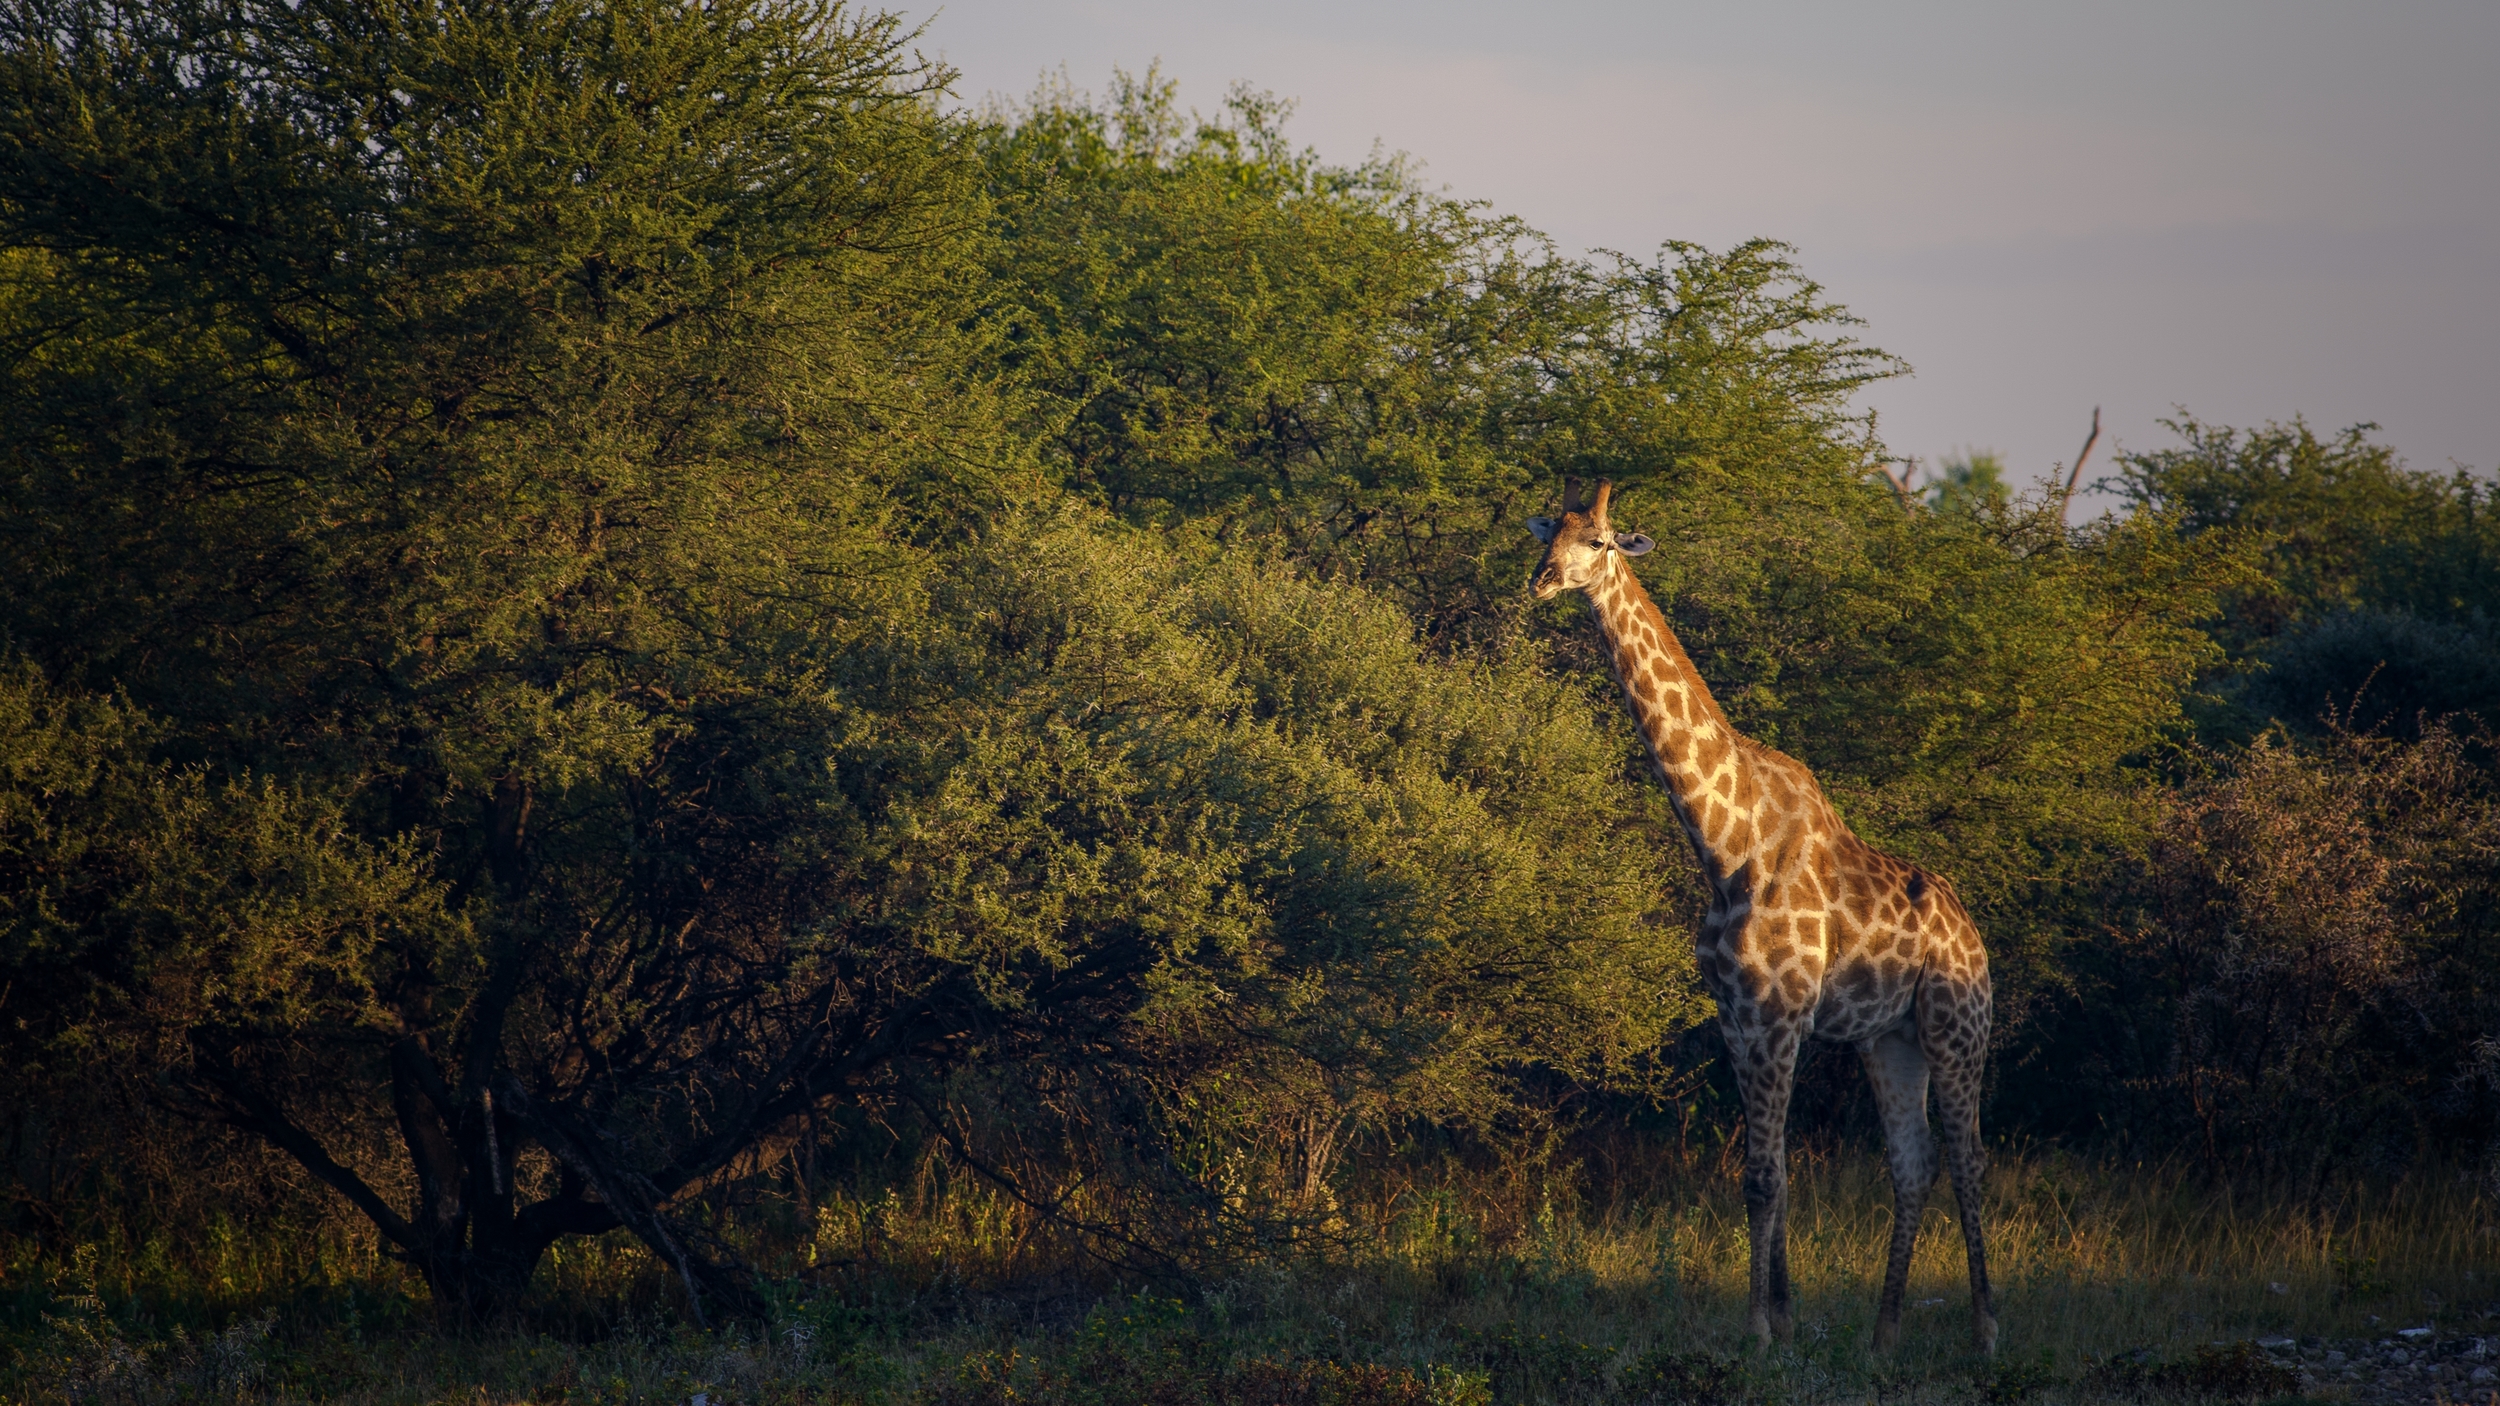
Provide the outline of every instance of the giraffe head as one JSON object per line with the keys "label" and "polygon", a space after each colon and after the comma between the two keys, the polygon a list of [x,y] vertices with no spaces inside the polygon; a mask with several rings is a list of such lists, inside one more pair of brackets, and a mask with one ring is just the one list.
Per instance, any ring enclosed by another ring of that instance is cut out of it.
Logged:
{"label": "giraffe head", "polygon": [[1615,532],[1608,521],[1612,481],[1599,480],[1592,498],[1582,504],[1579,479],[1566,479],[1562,517],[1531,517],[1528,528],[1548,548],[1529,583],[1534,596],[1542,601],[1568,589],[1584,589],[1601,578],[1613,555],[1636,556],[1649,552],[1655,544],[1645,535]]}

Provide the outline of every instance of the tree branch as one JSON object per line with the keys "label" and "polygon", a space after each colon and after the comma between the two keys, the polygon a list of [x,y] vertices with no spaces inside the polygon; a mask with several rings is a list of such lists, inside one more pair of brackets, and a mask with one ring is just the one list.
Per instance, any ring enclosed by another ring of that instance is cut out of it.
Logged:
{"label": "tree branch", "polygon": [[549,1150],[588,1181],[609,1213],[678,1271],[698,1327],[709,1327],[702,1300],[705,1287],[735,1313],[754,1314],[762,1308],[753,1292],[733,1281],[728,1270],[692,1254],[679,1241],[659,1207],[661,1199],[648,1178],[627,1168],[611,1167],[596,1149],[596,1136],[560,1109],[537,1102],[515,1078],[503,1081],[506,1106]]}
{"label": "tree branch", "polygon": [[2089,434],[2075,460],[2065,484],[2061,499],[2061,520],[2062,522],[2078,485],[2081,472],[2101,433],[2100,416],[2100,407],[2095,406]]}
{"label": "tree branch", "polygon": [[550,1243],[564,1235],[593,1235],[615,1228],[623,1223],[611,1207],[572,1195],[561,1195],[529,1205],[516,1215],[515,1224],[522,1234],[535,1242]]}
{"label": "tree branch", "polygon": [[229,1124],[260,1136],[293,1157],[307,1170],[339,1192],[368,1217],[384,1235],[415,1257],[425,1253],[415,1228],[388,1205],[360,1176],[335,1161],[310,1134],[287,1117],[274,1100],[250,1086],[224,1056],[195,1044],[195,1065],[209,1084],[237,1107],[222,1111]]}

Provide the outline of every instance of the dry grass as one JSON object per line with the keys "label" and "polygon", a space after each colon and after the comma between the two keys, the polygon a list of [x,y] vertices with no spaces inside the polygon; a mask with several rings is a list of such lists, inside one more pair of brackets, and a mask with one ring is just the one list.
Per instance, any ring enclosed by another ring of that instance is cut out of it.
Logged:
{"label": "dry grass", "polygon": [[[704,1335],[675,1324],[668,1281],[628,1242],[570,1246],[543,1271],[543,1310],[533,1328],[467,1341],[429,1332],[405,1276],[352,1244],[309,1256],[238,1244],[154,1248],[91,1263],[105,1312],[68,1303],[60,1266],[11,1258],[16,1372],[4,1387],[15,1398],[170,1399],[216,1384],[262,1398],[383,1402],[573,1400],[1001,1400],[1167,1400],[1174,1380],[1211,1381],[1222,1363],[1317,1359],[1386,1364],[1436,1400],[1625,1400],[1619,1374],[1646,1353],[1696,1353],[1740,1360],[1729,1389],[1763,1400],[2089,1399],[2079,1379],[2091,1362],[2141,1348],[2175,1361],[2202,1344],[2271,1335],[2355,1339],[2418,1324],[2470,1333],[2500,1297],[2494,1201],[2467,1178],[2425,1176],[2303,1204],[2210,1187],[2168,1168],[2095,1167],[2056,1155],[1999,1155],[1988,1186],[1991,1249],[2005,1336],[1996,1368],[1970,1358],[1959,1234],[1947,1210],[1929,1210],[1901,1352],[1887,1363],[1866,1355],[1889,1216],[1889,1188],[1870,1155],[1801,1157],[1791,1224],[1799,1329],[1794,1347],[1762,1357],[1743,1351],[1745,1224],[1733,1182],[1696,1169],[1663,1170],[1639,1198],[1574,1215],[1566,1198],[1488,1208],[1455,1184],[1403,1192],[1353,1214],[1375,1230],[1344,1251],[1249,1268],[1192,1285],[1121,1282],[1061,1261],[1011,1207],[979,1189],[930,1178],[905,1191],[820,1198],[811,1218],[786,1205],[757,1225],[758,1247],[788,1278],[772,1326]],[[273,1311],[275,1327],[239,1369],[230,1325]]]}

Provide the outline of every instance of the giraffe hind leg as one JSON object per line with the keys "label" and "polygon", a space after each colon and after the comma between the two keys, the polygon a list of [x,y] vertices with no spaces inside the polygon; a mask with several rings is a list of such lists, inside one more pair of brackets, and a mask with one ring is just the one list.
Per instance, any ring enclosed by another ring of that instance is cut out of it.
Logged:
{"label": "giraffe hind leg", "polygon": [[1986,1158],[1980,1135],[1978,1115],[1988,1019],[1989,996],[1983,986],[1929,1019],[1923,1011],[1921,1038],[1935,1071],[1938,1107],[1943,1125],[1946,1168],[1950,1173],[1968,1261],[1974,1344],[1983,1354],[1994,1354],[1999,1333],[1986,1261],[1982,1195]]}
{"label": "giraffe hind leg", "polygon": [[[1994,1354],[1998,1333],[1986,1260],[1981,1189],[1987,1159],[1980,1141],[1977,1114],[1979,1076],[1974,1069],[1965,1080],[1939,1080],[1939,1102],[1945,1125],[1946,1163],[1951,1176],[1968,1259],[1975,1345],[1984,1353]],[[1967,1082],[1967,1090],[1954,1088],[1958,1082]]]}
{"label": "giraffe hind leg", "polygon": [[1766,1284],[1769,1329],[1773,1340],[1785,1343],[1793,1339],[1792,1285],[1788,1249],[1788,1214],[1790,1206],[1789,1188],[1783,1175],[1783,1184],[1778,1197],[1768,1241],[1770,1261]]}
{"label": "giraffe hind leg", "polygon": [[1926,1057],[1913,1030],[1897,1027],[1861,1043],[1859,1049],[1883,1122],[1887,1162],[1895,1192],[1894,1220],[1874,1335],[1875,1350],[1888,1353],[1896,1346],[1909,1272],[1926,1200],[1935,1180],[1938,1162],[1927,1110],[1929,1075]]}

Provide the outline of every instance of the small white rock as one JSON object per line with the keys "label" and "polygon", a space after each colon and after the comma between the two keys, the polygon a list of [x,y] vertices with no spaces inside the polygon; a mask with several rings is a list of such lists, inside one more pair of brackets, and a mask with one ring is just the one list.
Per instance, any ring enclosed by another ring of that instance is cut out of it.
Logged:
{"label": "small white rock", "polygon": [[2434,1329],[2428,1325],[2397,1330],[2397,1336],[2409,1340],[2424,1340],[2432,1336]]}
{"label": "small white rock", "polygon": [[2289,1285],[2279,1282],[2269,1282],[2266,1287],[2270,1294],[2281,1296],[2289,1294]]}
{"label": "small white rock", "polygon": [[2500,1380],[2500,1372],[2495,1372],[2493,1368],[2488,1366],[2477,1366],[2468,1375],[2469,1382],[2479,1385],[2490,1383],[2496,1380]]}

